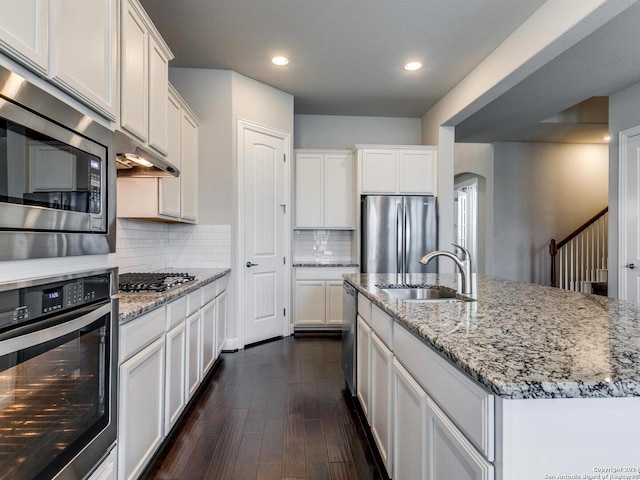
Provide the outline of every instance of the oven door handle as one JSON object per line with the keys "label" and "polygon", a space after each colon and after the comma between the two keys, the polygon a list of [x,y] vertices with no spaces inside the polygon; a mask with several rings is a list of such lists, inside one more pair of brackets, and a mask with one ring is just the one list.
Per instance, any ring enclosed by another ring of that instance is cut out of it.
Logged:
{"label": "oven door handle", "polygon": [[[88,312],[78,317],[76,315],[87,309],[83,309],[62,315],[53,319],[46,321],[47,325],[55,322],[55,325],[49,327],[33,330],[37,325],[29,325],[24,328],[29,328],[30,332],[22,334],[18,329],[6,333],[0,336],[0,356],[6,355],[38,345],[64,336],[87,326],[94,322],[103,316],[112,312],[112,302],[109,301],[98,307],[94,305],[90,307]],[[65,317],[70,319],[67,321],[62,321]]]}

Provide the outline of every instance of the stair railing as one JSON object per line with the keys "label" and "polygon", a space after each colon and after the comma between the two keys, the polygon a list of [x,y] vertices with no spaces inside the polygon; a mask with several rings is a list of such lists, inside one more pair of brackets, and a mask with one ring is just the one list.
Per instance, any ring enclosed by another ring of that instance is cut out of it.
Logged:
{"label": "stair railing", "polygon": [[555,239],[552,239],[549,245],[549,253],[551,257],[551,269],[550,274],[551,286],[569,290],[582,291],[583,282],[599,282],[606,278],[607,263],[608,219],[608,206],[590,219],[561,241],[556,243]]}

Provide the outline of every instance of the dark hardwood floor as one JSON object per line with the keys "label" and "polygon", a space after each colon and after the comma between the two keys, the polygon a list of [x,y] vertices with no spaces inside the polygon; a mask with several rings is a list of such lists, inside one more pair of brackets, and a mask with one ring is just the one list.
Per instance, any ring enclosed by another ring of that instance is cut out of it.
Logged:
{"label": "dark hardwood floor", "polygon": [[346,396],[344,379],[341,369],[341,339],[328,337],[290,337],[256,346],[234,353],[223,354],[213,373],[175,429],[166,446],[147,470],[145,477],[152,480],[185,479],[207,479],[214,480],[237,479],[382,479],[376,460],[352,402]]}

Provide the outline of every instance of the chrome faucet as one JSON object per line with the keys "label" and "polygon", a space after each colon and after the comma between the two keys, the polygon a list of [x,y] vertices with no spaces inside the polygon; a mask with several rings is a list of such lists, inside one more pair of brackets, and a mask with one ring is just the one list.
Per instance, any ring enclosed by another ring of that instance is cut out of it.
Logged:
{"label": "chrome faucet", "polygon": [[472,284],[472,272],[471,257],[469,251],[460,245],[452,244],[455,247],[461,251],[460,257],[452,252],[439,250],[431,252],[425,255],[419,260],[421,264],[426,264],[435,257],[442,256],[449,258],[457,265],[461,273],[462,285],[462,289],[461,294],[472,295],[473,291]]}

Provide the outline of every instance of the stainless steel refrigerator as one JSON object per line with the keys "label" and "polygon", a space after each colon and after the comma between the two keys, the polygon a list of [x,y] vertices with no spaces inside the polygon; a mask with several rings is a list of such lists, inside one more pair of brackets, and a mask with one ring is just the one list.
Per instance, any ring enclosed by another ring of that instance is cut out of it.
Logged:
{"label": "stainless steel refrigerator", "polygon": [[361,201],[361,272],[366,273],[431,273],[437,271],[436,261],[423,266],[419,262],[420,258],[427,253],[437,249],[437,223],[436,198],[432,196],[364,196]]}

